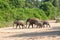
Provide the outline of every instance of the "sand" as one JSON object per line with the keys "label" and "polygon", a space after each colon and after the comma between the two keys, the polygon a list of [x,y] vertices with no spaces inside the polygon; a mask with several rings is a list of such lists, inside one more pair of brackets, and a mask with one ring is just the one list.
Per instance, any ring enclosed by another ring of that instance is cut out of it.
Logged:
{"label": "sand", "polygon": [[31,28],[27,29],[29,28],[23,29],[18,29],[20,28],[16,29],[12,27],[8,27],[0,28],[0,40],[60,40],[60,23],[50,23],[51,27],[49,28],[50,27],[42,28]]}

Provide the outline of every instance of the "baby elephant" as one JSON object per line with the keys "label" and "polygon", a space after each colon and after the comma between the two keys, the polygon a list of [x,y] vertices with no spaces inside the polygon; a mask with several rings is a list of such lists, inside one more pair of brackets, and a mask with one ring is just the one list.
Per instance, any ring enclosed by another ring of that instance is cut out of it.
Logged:
{"label": "baby elephant", "polygon": [[16,24],[16,28],[19,26],[20,29],[21,27],[20,26],[22,26],[22,29],[25,27],[24,21],[20,20],[15,20],[13,24],[13,28],[14,28],[14,24]]}
{"label": "baby elephant", "polygon": [[37,26],[36,28],[42,28],[43,27],[43,23],[39,21],[40,22],[38,22],[34,25],[38,25]]}
{"label": "baby elephant", "polygon": [[50,27],[50,25],[48,21],[42,21],[43,25],[43,27]]}

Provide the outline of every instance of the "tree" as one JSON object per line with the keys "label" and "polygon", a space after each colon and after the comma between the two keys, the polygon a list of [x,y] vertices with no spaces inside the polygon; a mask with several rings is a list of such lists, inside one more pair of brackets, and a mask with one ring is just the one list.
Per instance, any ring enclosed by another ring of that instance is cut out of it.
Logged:
{"label": "tree", "polygon": [[46,2],[42,4],[41,7],[45,12],[46,15],[49,19],[54,18],[56,13],[57,13],[57,9],[53,6],[51,2]]}
{"label": "tree", "polygon": [[41,2],[38,0],[26,0],[25,3],[26,6],[32,8],[39,8],[41,6]]}
{"label": "tree", "polygon": [[59,2],[60,4],[59,0],[54,0],[53,3],[54,6],[58,8],[59,8]]}

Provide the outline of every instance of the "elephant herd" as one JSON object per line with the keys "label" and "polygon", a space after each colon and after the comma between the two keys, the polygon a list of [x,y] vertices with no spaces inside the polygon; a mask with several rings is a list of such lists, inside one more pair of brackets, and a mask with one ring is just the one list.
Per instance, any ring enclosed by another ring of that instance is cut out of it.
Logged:
{"label": "elephant herd", "polygon": [[35,18],[28,18],[25,23],[23,20],[15,20],[13,23],[13,28],[15,23],[17,29],[18,25],[20,29],[21,27],[22,29],[25,28],[30,28],[31,25],[33,29],[34,28],[36,24],[36,28],[39,28],[50,27],[50,25],[48,21],[40,21],[39,19]]}

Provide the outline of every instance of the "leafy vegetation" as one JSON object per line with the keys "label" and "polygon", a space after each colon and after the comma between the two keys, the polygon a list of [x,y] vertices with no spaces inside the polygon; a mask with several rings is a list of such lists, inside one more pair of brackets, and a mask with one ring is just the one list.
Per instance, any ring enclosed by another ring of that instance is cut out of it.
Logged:
{"label": "leafy vegetation", "polygon": [[[17,19],[17,20],[26,20],[27,18],[39,18],[40,20],[48,20],[48,19],[54,19],[55,17],[60,16],[60,9],[59,9],[59,6],[60,6],[60,1],[58,0],[58,1],[57,0],[45,0],[45,1],[42,0],[42,1],[39,1],[39,0],[0,0],[0,27],[2,27],[2,26],[10,26],[8,24],[11,24],[12,23],[12,21],[16,20]],[[56,2],[57,2],[57,3]],[[56,4],[55,4],[56,3]]]}

